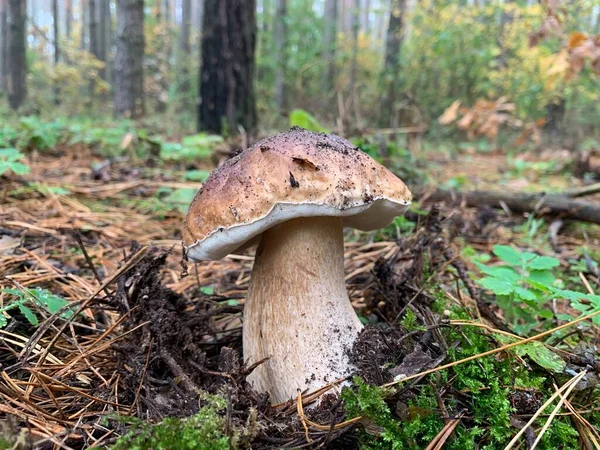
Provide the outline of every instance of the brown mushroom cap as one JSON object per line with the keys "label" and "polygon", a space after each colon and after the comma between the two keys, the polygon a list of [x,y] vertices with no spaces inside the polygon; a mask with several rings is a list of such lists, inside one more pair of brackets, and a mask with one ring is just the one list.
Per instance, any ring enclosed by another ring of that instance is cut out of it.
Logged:
{"label": "brown mushroom cap", "polygon": [[266,138],[223,164],[211,174],[193,200],[184,223],[183,240],[187,255],[193,260],[212,260],[219,259],[237,250],[274,225],[294,218],[319,216],[342,217],[344,225],[365,231],[386,227],[396,216],[403,214],[411,203],[412,196],[406,185],[386,168],[346,140],[336,135],[311,132],[295,127],[288,131]]}

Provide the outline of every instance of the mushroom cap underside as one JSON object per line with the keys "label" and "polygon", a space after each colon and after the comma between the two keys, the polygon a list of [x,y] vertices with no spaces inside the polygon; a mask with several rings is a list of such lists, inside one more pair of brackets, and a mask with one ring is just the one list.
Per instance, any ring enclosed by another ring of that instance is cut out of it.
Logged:
{"label": "mushroom cap underside", "polygon": [[184,222],[183,240],[187,255],[194,260],[217,260],[246,245],[268,229],[282,222],[296,218],[321,216],[342,217],[344,225],[365,231],[377,229],[387,225],[397,216],[403,214],[411,203],[412,195],[404,183],[386,168],[346,140],[338,136],[311,132],[298,127],[262,140],[213,171],[193,200]]}

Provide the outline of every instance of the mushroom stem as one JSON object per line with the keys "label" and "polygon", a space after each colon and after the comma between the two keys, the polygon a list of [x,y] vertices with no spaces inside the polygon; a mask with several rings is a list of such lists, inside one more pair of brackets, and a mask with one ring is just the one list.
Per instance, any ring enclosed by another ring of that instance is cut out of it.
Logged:
{"label": "mushroom stem", "polygon": [[362,326],[349,300],[344,280],[344,253],[342,219],[338,217],[315,217],[294,219],[273,227],[263,234],[257,251],[244,313],[243,344],[244,356],[249,365],[267,357],[271,358],[260,365],[248,376],[248,380],[258,392],[270,392],[272,403],[280,403],[296,396],[298,390],[314,390],[349,374],[352,368],[349,358],[349,352]]}

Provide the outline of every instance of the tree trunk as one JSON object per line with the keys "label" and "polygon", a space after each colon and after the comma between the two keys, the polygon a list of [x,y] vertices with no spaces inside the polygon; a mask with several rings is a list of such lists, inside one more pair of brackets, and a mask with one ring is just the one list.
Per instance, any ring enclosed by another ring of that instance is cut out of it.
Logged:
{"label": "tree trunk", "polygon": [[364,5],[361,14],[361,29],[365,34],[369,34],[370,30],[370,23],[369,16],[370,12],[371,0],[364,0]]}
{"label": "tree trunk", "polygon": [[81,32],[80,39],[81,37],[80,45],[80,49],[84,50],[88,48],[87,45],[87,32],[89,24],[88,0],[81,0]]}
{"label": "tree trunk", "polygon": [[574,200],[568,196],[539,193],[527,193],[492,191],[478,191],[456,192],[439,189],[432,192],[426,188],[422,189],[415,189],[414,193],[417,198],[425,196],[425,202],[446,202],[452,204],[464,204],[470,207],[490,206],[496,208],[508,207],[511,211],[519,213],[527,213],[534,212],[538,215],[558,216],[562,218],[577,220],[600,224],[600,207],[597,202]]}
{"label": "tree trunk", "polygon": [[[253,134],[257,122],[255,105],[254,82],[256,31],[255,0],[205,0],[202,46],[202,62],[200,76],[200,97],[198,129],[218,133],[226,131],[236,135],[240,126],[249,134]],[[228,130],[222,130],[225,123]]]}
{"label": "tree trunk", "polygon": [[286,77],[287,55],[287,37],[288,33],[287,20],[287,0],[276,0],[275,20],[274,29],[275,55],[275,102],[276,108],[279,113],[283,112],[286,102]]}
{"label": "tree trunk", "polygon": [[90,53],[94,55],[98,60],[99,58],[98,29],[98,25],[97,0],[89,0],[88,7],[89,5],[89,45]]}
{"label": "tree trunk", "polygon": [[107,78],[107,52],[109,36],[110,18],[110,0],[99,0],[98,17],[98,35],[97,39],[98,53],[97,58],[104,63],[104,67],[99,72],[100,77],[105,81]]}
{"label": "tree trunk", "polygon": [[359,15],[360,13],[360,0],[352,0],[351,6],[352,18],[352,58],[351,62],[350,83],[350,96],[354,90],[356,78],[357,65],[358,43],[358,39],[360,23]]}
{"label": "tree trunk", "polygon": [[[53,21],[54,55],[54,65],[55,70],[59,62],[60,58],[60,45],[59,38],[60,40],[59,29],[59,19],[58,0],[52,0]],[[60,105],[60,90],[56,80],[54,82],[54,89],[53,87],[54,101],[55,105]]]}
{"label": "tree trunk", "polygon": [[8,48],[7,61],[11,61],[8,67],[6,82],[9,102],[10,107],[15,110],[20,107],[26,96],[26,2],[23,0],[8,0]]}
{"label": "tree trunk", "polygon": [[117,52],[115,62],[115,116],[135,118],[142,116],[144,110],[143,101],[143,72],[144,38],[143,28],[144,18],[144,0],[117,0]]}
{"label": "tree trunk", "polygon": [[389,118],[388,122],[391,127],[396,126],[395,119],[395,107],[400,67],[400,52],[402,41],[402,33],[405,4],[405,0],[391,0],[389,21],[387,35],[385,51],[384,80],[383,86],[385,91],[381,99],[381,107],[382,119]]}
{"label": "tree trunk", "polygon": [[72,33],[73,15],[73,0],[66,0],[65,11],[65,34],[66,38],[70,41]]}
{"label": "tree trunk", "polygon": [[327,68],[323,74],[322,87],[326,94],[331,90],[335,83],[336,72],[335,55],[335,50],[337,38],[337,0],[325,0],[325,26],[323,36],[323,57]]}
{"label": "tree trunk", "polygon": [[203,17],[204,5],[204,0],[196,0],[192,2],[192,22],[191,27],[193,30],[197,30],[201,35],[202,32]]}
{"label": "tree trunk", "polygon": [[0,92],[6,92],[6,85],[8,66],[8,39],[7,0],[0,0]]}
{"label": "tree trunk", "polygon": [[188,103],[186,98],[189,93],[190,88],[189,71],[189,65],[191,50],[190,38],[192,17],[192,7],[191,0],[182,0],[181,5],[182,20],[181,24],[180,45],[180,61],[179,61],[181,77],[180,81],[179,90],[184,96],[184,104]]}

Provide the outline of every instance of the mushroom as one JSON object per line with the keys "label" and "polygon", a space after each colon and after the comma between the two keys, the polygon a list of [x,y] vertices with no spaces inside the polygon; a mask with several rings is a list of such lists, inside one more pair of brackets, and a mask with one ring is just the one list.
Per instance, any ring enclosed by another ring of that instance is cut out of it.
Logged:
{"label": "mushroom", "polygon": [[187,256],[192,260],[215,260],[259,242],[244,310],[243,331],[243,353],[248,365],[269,357],[248,376],[248,380],[258,392],[268,392],[273,403],[284,402],[297,394],[297,390],[314,390],[351,373],[353,367],[349,359],[349,352],[362,326],[350,302],[345,285],[343,226],[366,231],[381,228],[406,211],[412,196],[404,183],[384,167],[346,140],[337,136],[311,132],[295,127],[290,130],[265,139],[226,162],[212,173],[192,202],[184,223],[183,238]]}

